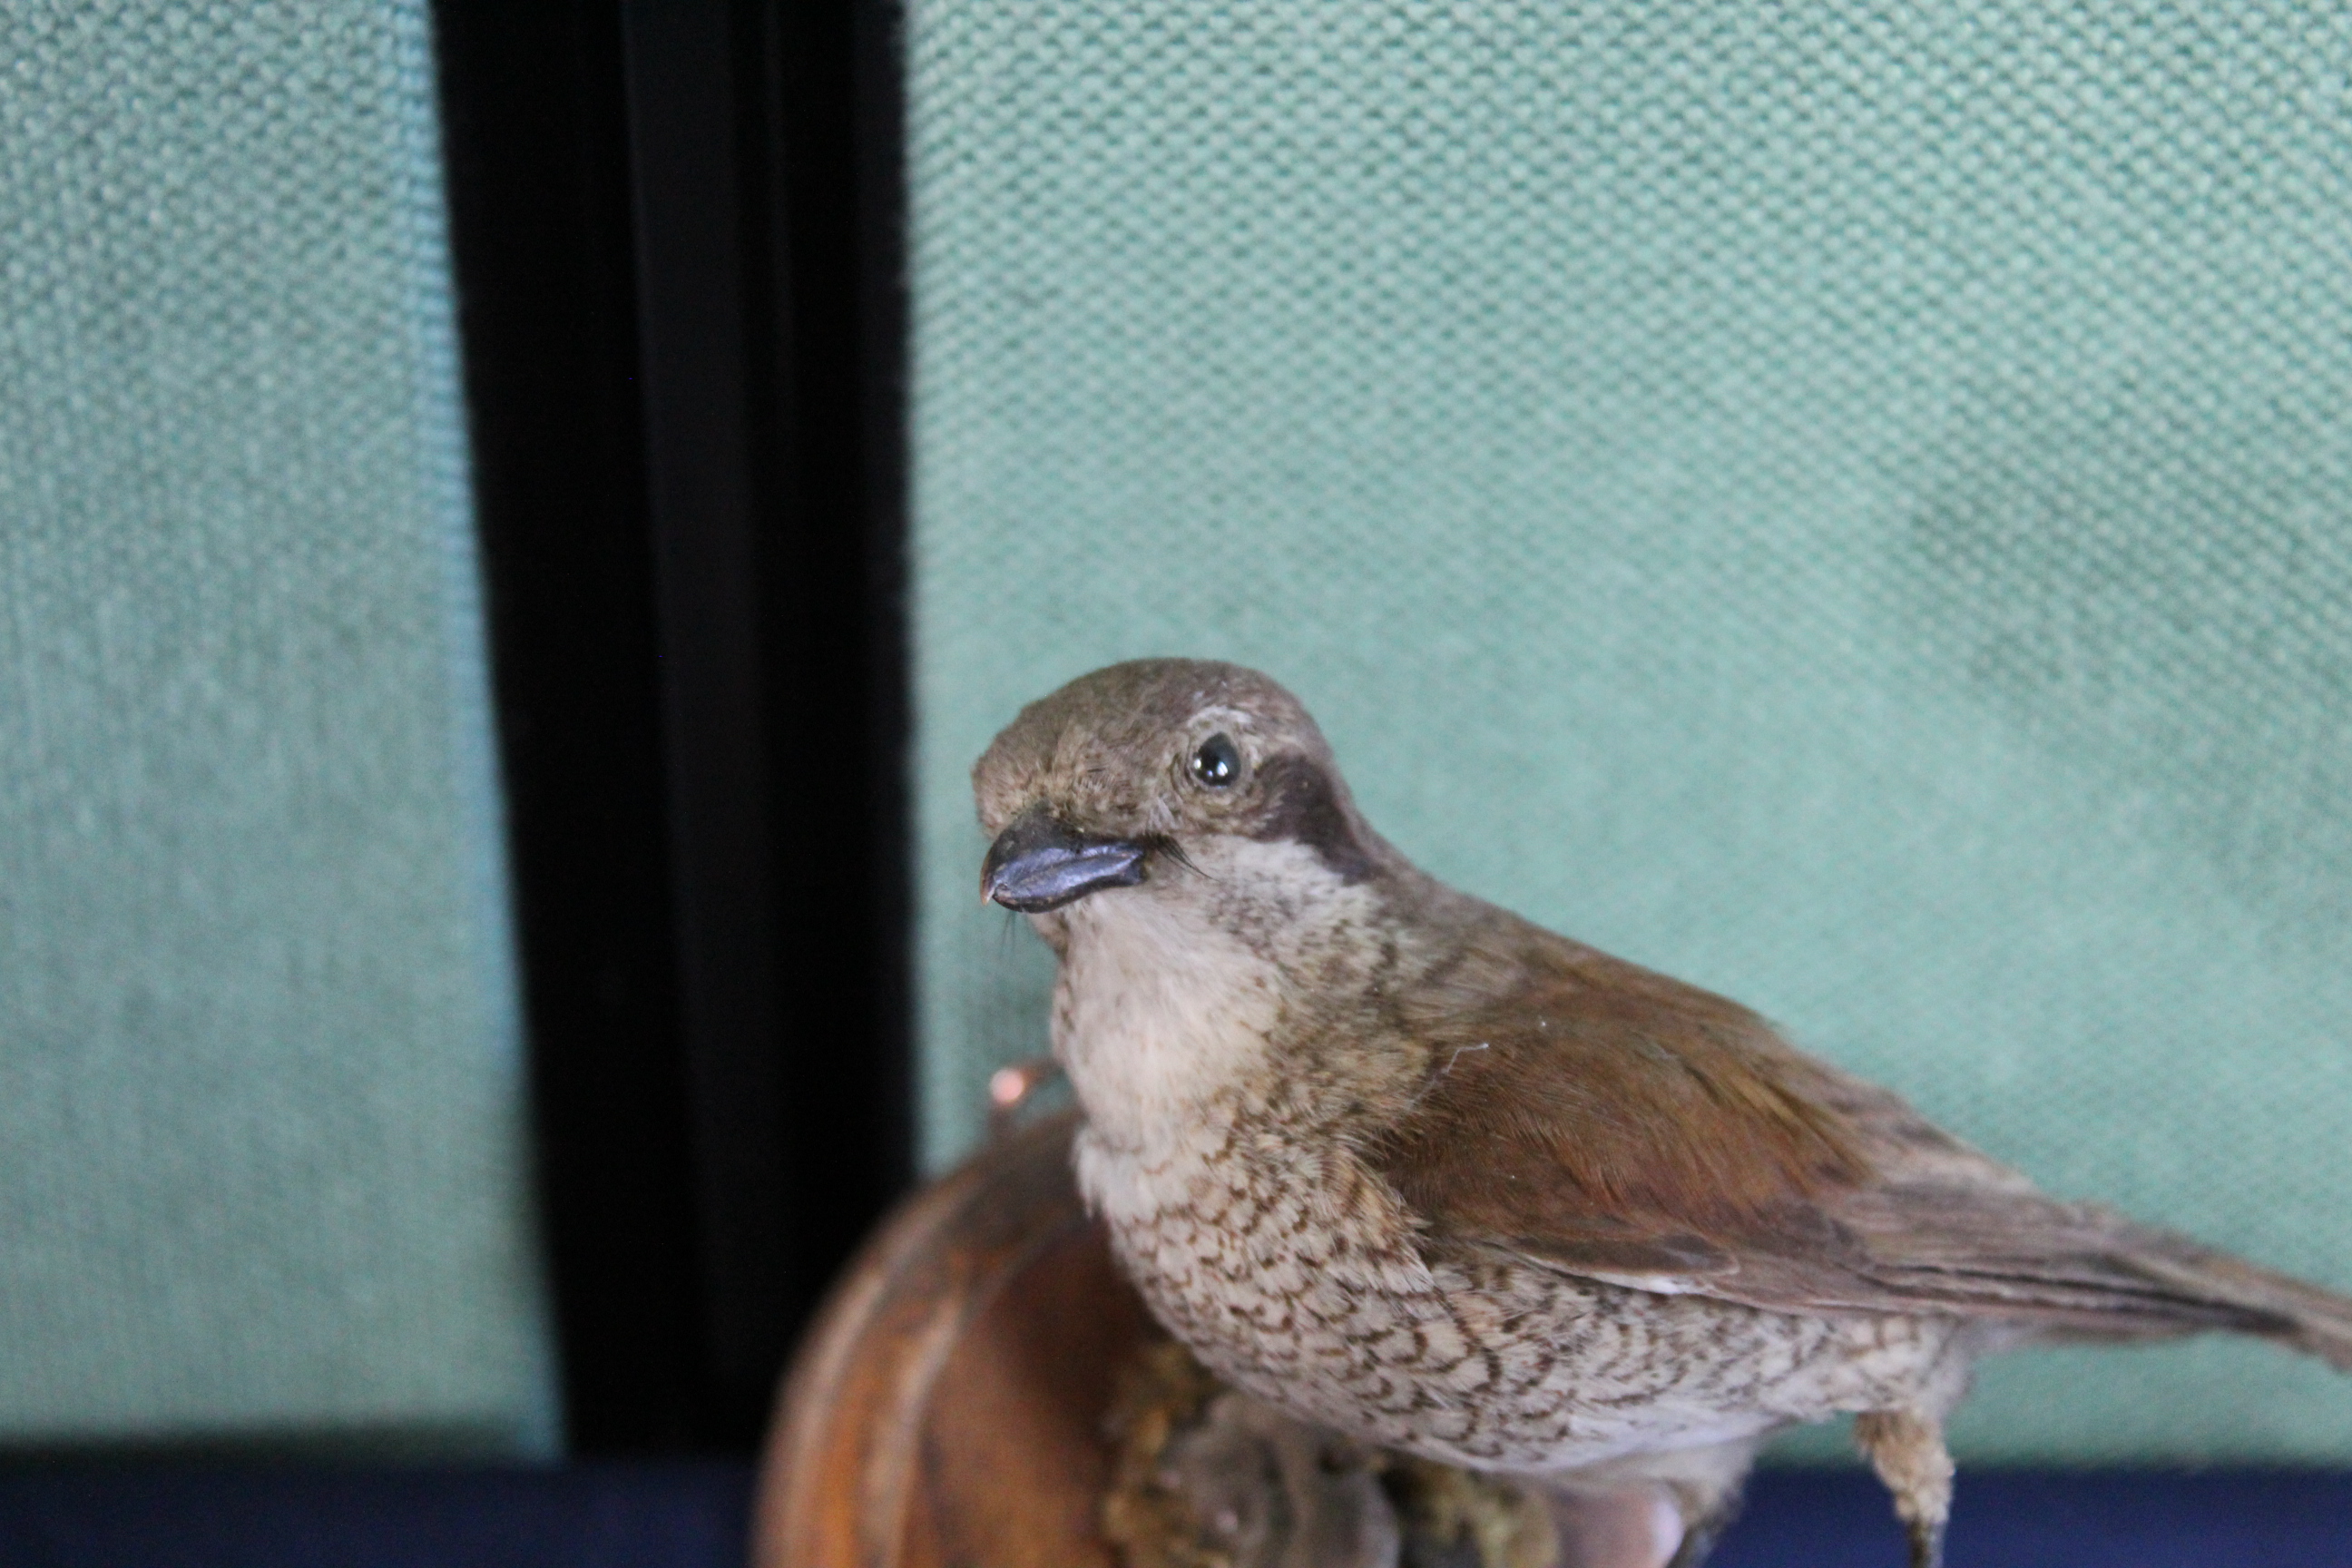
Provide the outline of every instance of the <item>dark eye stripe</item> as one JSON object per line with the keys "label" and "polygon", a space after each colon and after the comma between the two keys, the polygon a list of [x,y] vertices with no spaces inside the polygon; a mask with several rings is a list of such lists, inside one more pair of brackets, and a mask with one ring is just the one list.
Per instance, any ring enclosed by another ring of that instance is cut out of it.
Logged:
{"label": "dark eye stripe", "polygon": [[1262,841],[1288,840],[1304,844],[1349,883],[1371,877],[1375,866],[1346,811],[1341,807],[1335,784],[1320,766],[1303,757],[1280,755],[1261,763],[1255,788],[1269,801],[1266,816],[1252,837]]}

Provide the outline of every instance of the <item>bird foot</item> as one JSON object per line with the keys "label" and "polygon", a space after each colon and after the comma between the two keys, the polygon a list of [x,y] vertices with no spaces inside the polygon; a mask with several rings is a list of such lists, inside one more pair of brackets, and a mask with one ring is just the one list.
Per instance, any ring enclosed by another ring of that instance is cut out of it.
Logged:
{"label": "bird foot", "polygon": [[1855,1441],[1894,1498],[1896,1512],[1909,1532],[1911,1568],[1941,1568],[1945,1529],[1952,1497],[1953,1464],[1944,1442],[1941,1422],[1920,1411],[1878,1411],[1858,1415],[1854,1429]]}
{"label": "bird foot", "polygon": [[1657,1486],[1637,1486],[1604,1492],[1557,1493],[1550,1499],[1549,1512],[1559,1545],[1556,1568],[1699,1568],[1712,1539],[1699,1540],[1700,1532],[1686,1531],[1666,1489]]}

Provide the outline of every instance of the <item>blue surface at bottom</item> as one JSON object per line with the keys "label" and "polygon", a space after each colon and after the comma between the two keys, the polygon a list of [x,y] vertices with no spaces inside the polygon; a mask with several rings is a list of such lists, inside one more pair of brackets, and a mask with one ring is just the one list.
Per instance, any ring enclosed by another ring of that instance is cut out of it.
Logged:
{"label": "blue surface at bottom", "polygon": [[[0,1468],[0,1568],[740,1568],[745,1559],[753,1476],[745,1463],[715,1462],[582,1463],[555,1468],[394,1468],[97,1465]],[[2352,1474],[2327,1472],[2043,1472],[1971,1470],[1962,1473],[1948,1568],[2352,1568]],[[1906,1549],[1883,1490],[1859,1472],[1766,1471],[1753,1486],[1747,1513],[1722,1543],[1714,1568],[1903,1568]]]}
{"label": "blue surface at bottom", "polygon": [[99,1464],[0,1468],[0,1566],[33,1568],[740,1568],[746,1559],[752,1471],[742,1462],[584,1463],[555,1468],[377,1468]]}
{"label": "blue surface at bottom", "polygon": [[[2309,1471],[2011,1471],[1963,1468],[1947,1547],[1950,1568],[2352,1568],[2352,1473]],[[1858,1472],[1765,1471],[1755,1479],[1746,1512],[1722,1542],[1710,1568],[1903,1568],[1906,1548],[1885,1493],[1872,1478]]]}

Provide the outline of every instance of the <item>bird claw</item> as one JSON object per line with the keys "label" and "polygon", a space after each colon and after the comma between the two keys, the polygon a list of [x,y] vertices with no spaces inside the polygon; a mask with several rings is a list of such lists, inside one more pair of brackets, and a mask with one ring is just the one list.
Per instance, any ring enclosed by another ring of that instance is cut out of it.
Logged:
{"label": "bird claw", "polygon": [[1721,1532],[1718,1529],[1698,1526],[1686,1531],[1677,1550],[1666,1564],[1666,1568],[1700,1568],[1711,1555]]}

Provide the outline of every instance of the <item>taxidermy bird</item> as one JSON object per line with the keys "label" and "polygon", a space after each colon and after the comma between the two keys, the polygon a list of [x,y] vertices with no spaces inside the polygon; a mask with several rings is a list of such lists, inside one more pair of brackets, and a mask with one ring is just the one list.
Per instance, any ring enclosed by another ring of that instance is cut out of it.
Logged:
{"label": "taxidermy bird", "polygon": [[1759,1438],[1779,1426],[1854,1412],[1856,1443],[1892,1494],[1919,1568],[1937,1563],[1952,1488],[1943,1428],[1979,1355],[2039,1340],[2151,1340],[2213,1328],[2262,1335],[2352,1370],[2352,1301],[2094,1205],[2056,1200],[1930,1124],[1898,1098],[1796,1051],[1745,1007],[1550,932],[1423,874],[1365,824],[1309,714],[1273,679],[1227,664],[1156,658],[1099,669],[1022,710],[974,766],[987,899],[1028,915],[1060,959],[1051,1036],[1084,1115],[1074,1150],[1080,1184],[1153,1314],[1219,1376],[1305,1422],[1438,1462],[1530,1478],[1570,1494],[1653,1487],[1672,1504],[1659,1555],[1696,1564],[1732,1510]]}

